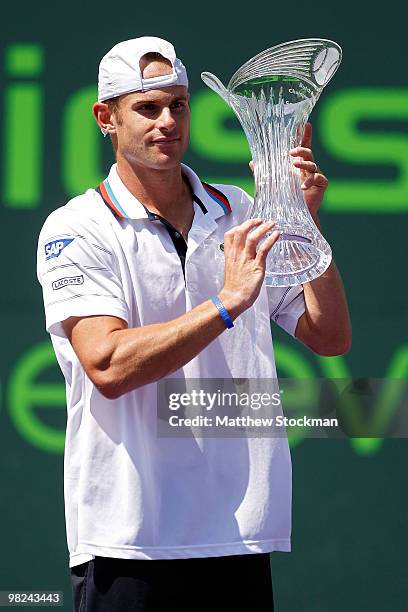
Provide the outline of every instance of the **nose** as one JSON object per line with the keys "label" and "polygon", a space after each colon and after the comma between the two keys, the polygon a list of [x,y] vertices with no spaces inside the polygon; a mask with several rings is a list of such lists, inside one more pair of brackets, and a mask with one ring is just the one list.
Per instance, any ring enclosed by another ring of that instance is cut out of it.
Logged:
{"label": "nose", "polygon": [[174,129],[176,125],[176,122],[173,116],[169,107],[164,107],[157,121],[157,127],[160,129],[170,131]]}

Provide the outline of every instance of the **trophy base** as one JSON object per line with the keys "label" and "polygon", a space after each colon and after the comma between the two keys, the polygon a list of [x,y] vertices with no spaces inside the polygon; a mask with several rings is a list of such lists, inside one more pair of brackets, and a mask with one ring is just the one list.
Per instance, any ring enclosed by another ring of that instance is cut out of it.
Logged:
{"label": "trophy base", "polygon": [[320,276],[326,270],[330,264],[332,257],[331,249],[327,242],[321,236],[321,240],[314,240],[306,236],[299,233],[284,231],[277,242],[272,248],[267,257],[265,280],[266,285],[272,287],[285,287],[298,285],[305,282],[309,282]]}

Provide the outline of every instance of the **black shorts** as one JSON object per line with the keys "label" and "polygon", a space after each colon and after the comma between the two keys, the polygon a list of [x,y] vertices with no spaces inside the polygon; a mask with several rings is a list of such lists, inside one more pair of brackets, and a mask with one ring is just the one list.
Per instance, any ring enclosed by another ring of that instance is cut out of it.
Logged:
{"label": "black shorts", "polygon": [[269,553],[215,557],[161,560],[128,560],[97,557],[92,561],[71,568],[71,575],[75,612],[228,612],[244,612],[273,611],[273,595]]}

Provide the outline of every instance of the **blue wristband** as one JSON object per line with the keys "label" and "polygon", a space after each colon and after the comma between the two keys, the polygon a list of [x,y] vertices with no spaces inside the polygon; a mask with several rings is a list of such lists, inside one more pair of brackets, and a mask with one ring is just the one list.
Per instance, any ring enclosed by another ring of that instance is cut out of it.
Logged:
{"label": "blue wristband", "polygon": [[214,296],[210,298],[214,304],[217,308],[220,315],[224,322],[226,327],[229,329],[233,327],[235,327],[234,326],[233,322],[227,310],[218,296]]}

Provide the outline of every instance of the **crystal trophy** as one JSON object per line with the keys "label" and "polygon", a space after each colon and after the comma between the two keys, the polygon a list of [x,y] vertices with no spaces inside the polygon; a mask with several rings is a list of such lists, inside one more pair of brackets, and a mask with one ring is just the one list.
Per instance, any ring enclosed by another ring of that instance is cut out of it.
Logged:
{"label": "crystal trophy", "polygon": [[293,157],[289,155],[289,150],[300,145],[306,122],[323,89],[337,70],[342,56],[341,48],[333,41],[321,39],[305,39],[285,43],[265,50],[246,62],[235,72],[226,88],[216,76],[207,72],[201,73],[202,80],[228,103],[235,113],[243,128],[249,144],[254,164],[255,196],[253,205],[248,212],[248,218],[257,218],[275,222],[275,229],[283,233],[268,254],[265,279],[268,286],[285,287],[299,284],[313,280],[322,274],[331,263],[331,248],[319,231],[310,214],[302,193],[300,170],[293,165]]}

